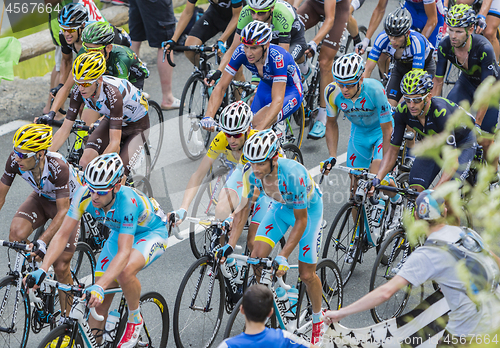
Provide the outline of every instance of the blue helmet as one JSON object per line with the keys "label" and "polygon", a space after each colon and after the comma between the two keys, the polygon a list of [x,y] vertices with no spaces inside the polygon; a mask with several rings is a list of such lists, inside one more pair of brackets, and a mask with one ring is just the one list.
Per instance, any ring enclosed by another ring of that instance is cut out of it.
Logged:
{"label": "blue helmet", "polygon": [[95,190],[105,190],[114,187],[120,180],[124,173],[124,167],[121,157],[116,153],[110,153],[101,155],[93,159],[87,166],[84,173],[84,180],[89,187]]}
{"label": "blue helmet", "polygon": [[258,163],[266,161],[267,159],[271,159],[277,154],[279,147],[279,141],[278,137],[272,129],[267,129],[254,134],[245,142],[244,149],[244,156],[249,162],[254,163]]}
{"label": "blue helmet", "polygon": [[440,198],[435,198],[433,194],[434,190],[425,190],[420,193],[416,200],[416,207],[417,215],[419,219],[432,221],[443,217],[444,209],[444,199]]}
{"label": "blue helmet", "polygon": [[70,3],[63,7],[58,16],[58,21],[60,26],[74,28],[82,27],[81,26],[88,21],[88,13],[87,8],[83,5],[79,3]]}

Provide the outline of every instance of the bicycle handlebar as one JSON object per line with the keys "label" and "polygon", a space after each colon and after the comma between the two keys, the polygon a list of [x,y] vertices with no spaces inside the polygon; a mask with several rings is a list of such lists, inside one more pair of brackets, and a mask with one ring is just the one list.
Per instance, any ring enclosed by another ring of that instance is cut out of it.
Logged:
{"label": "bicycle handlebar", "polygon": [[420,192],[411,189],[394,187],[385,185],[378,185],[375,187],[375,191],[377,192],[381,190],[383,190],[401,194],[409,196],[413,198],[417,198],[420,193]]}
{"label": "bicycle handlebar", "polygon": [[[168,50],[180,52],[191,51],[197,53],[212,52],[216,50],[216,45],[211,46],[201,45],[192,45],[188,46],[174,46]],[[167,50],[163,44],[162,42],[163,51],[164,49],[163,56],[163,62],[165,61],[165,57],[167,57],[168,64],[172,66],[173,67],[177,66],[172,61],[170,57],[170,54],[167,55]]]}
{"label": "bicycle handlebar", "polygon": [[[80,120],[75,120],[73,125],[72,126],[72,130],[81,130],[89,132],[91,127],[87,126],[84,121]],[[53,120],[52,123],[53,126],[61,127],[64,121],[65,120]]]}
{"label": "bicycle handlebar", "polygon": [[24,251],[30,251],[29,245],[24,243],[16,242],[12,242],[4,240],[0,240],[0,244],[3,246],[10,248],[19,250]]}

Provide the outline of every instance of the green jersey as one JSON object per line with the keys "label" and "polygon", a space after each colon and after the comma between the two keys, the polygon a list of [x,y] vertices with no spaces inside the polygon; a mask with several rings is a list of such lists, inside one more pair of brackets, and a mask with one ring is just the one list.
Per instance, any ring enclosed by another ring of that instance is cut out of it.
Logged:
{"label": "green jersey", "polygon": [[[292,35],[292,31],[295,21],[299,21],[297,14],[290,4],[281,0],[278,0],[275,4],[271,21],[271,27],[273,31],[272,41],[271,42],[275,44],[284,43],[290,43]],[[247,4],[241,11],[239,16],[236,33],[240,35],[242,30],[245,26],[253,21],[250,8]]]}

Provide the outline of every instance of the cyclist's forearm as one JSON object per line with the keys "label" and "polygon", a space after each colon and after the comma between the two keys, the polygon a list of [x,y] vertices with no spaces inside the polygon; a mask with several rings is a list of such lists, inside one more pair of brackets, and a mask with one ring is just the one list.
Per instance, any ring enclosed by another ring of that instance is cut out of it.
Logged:
{"label": "cyclist's forearm", "polygon": [[53,264],[61,255],[66,247],[72,232],[76,226],[79,222],[79,220],[76,220],[66,215],[59,229],[52,239],[51,243],[50,243],[43,261],[42,267],[46,272]]}
{"label": "cyclist's forearm", "polygon": [[332,117],[327,117],[326,129],[325,136],[326,141],[328,150],[329,151],[329,155],[333,157],[337,157],[338,140],[339,134],[339,130],[337,121]]}
{"label": "cyclist's forearm", "polygon": [[72,87],[74,83],[73,82],[72,74],[70,74],[59,91],[55,97],[51,107],[51,111],[57,112],[59,109],[63,107],[65,102],[69,95]]}
{"label": "cyclist's forearm", "polygon": [[[57,208],[59,209],[58,210],[56,215],[52,220],[50,224],[46,230],[43,233],[40,238],[42,240],[48,245],[52,240],[61,226],[68,210],[68,208],[62,209]],[[67,204],[69,208],[69,197]]]}
{"label": "cyclist's forearm", "polygon": [[385,156],[387,152],[391,145],[390,144],[391,137],[393,128],[392,126],[392,122],[381,123],[381,127],[383,135],[383,156]]}
{"label": "cyclist's forearm", "polygon": [[5,202],[5,199],[8,192],[10,188],[11,187],[7,185],[0,181],[0,210],[1,210]]}
{"label": "cyclist's forearm", "polygon": [[387,0],[383,1],[384,0],[379,0],[379,1],[370,19],[369,26],[365,37],[369,39],[370,39],[374,36],[373,35],[377,29],[385,13],[386,8],[387,4]]}
{"label": "cyclist's forearm", "polygon": [[240,35],[236,34],[235,35],[232,44],[227,50],[225,54],[223,55],[222,59],[218,68],[223,73],[226,66],[229,62],[233,53],[238,46],[240,42]]}
{"label": "cyclist's forearm", "polygon": [[66,119],[63,122],[63,124],[59,130],[53,135],[52,144],[49,149],[49,151],[53,151],[54,152],[59,150],[69,136],[71,131],[71,129],[74,123],[74,121],[70,121]]}
{"label": "cyclist's forearm", "polygon": [[191,3],[188,1],[185,8],[181,14],[181,15],[176,26],[175,32],[174,33],[171,39],[176,42],[177,42],[182,34],[189,23],[193,15],[195,6]]}
{"label": "cyclist's forearm", "polygon": [[385,176],[394,166],[396,162],[399,149],[399,147],[394,145],[390,144],[386,154],[384,155],[380,165],[379,170],[377,176],[381,181]]}
{"label": "cyclist's forearm", "polygon": [[234,248],[236,245],[238,240],[241,235],[248,217],[250,212],[250,202],[246,198],[242,197],[240,204],[237,208],[233,214],[233,223],[228,243]]}
{"label": "cyclist's forearm", "polygon": [[[238,21],[240,11],[237,11],[238,15],[233,10],[233,15],[227,27],[223,33],[220,37],[219,40],[223,42],[227,42],[227,41],[231,35],[236,29]],[[241,6],[240,9],[241,11]]]}
{"label": "cyclist's forearm", "polygon": [[475,121],[476,124],[481,125],[485,116],[487,111],[487,107],[482,107],[477,111]]}
{"label": "cyclist's forearm", "polygon": [[491,6],[492,2],[492,0],[483,0],[483,2],[480,9],[478,14],[480,14],[486,17],[487,16]]}
{"label": "cyclist's forearm", "polygon": [[434,77],[433,81],[434,85],[434,86],[431,92],[432,96],[441,96],[442,92],[443,82],[444,78],[440,78]]}
{"label": "cyclist's forearm", "polygon": [[425,14],[426,12],[427,17],[427,21],[423,29],[422,30],[422,35],[423,35],[427,38],[429,38],[432,34],[437,24],[437,8],[434,2],[431,4],[424,4]]}
{"label": "cyclist's forearm", "polygon": [[373,60],[369,59],[367,59],[365,68],[365,72],[363,73],[363,77],[366,78],[370,78],[374,69],[378,63]]}
{"label": "cyclist's forearm", "polygon": [[72,54],[71,54],[67,56],[63,54],[63,57],[61,61],[60,75],[59,79],[60,79],[59,83],[65,84],[65,83],[67,79],[70,74],[72,65]]}
{"label": "cyclist's forearm", "polygon": [[220,83],[218,83],[213,90],[211,95],[209,101],[205,115],[206,116],[214,118],[217,111],[219,107],[220,106],[224,96],[224,91],[222,88]]}
{"label": "cyclist's forearm", "polygon": [[325,19],[324,23],[323,24],[318,32],[313,39],[314,42],[319,45],[329,32],[333,26],[334,24],[334,15],[335,11],[334,9],[333,17]]}

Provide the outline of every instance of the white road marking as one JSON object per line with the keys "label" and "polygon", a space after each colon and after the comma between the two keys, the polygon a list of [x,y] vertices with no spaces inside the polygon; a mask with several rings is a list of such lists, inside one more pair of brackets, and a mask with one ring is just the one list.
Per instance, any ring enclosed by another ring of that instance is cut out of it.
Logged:
{"label": "white road marking", "polygon": [[17,121],[12,121],[3,125],[0,126],[0,136],[2,136],[8,133],[16,130],[22,126],[31,122],[23,120],[15,120]]}

